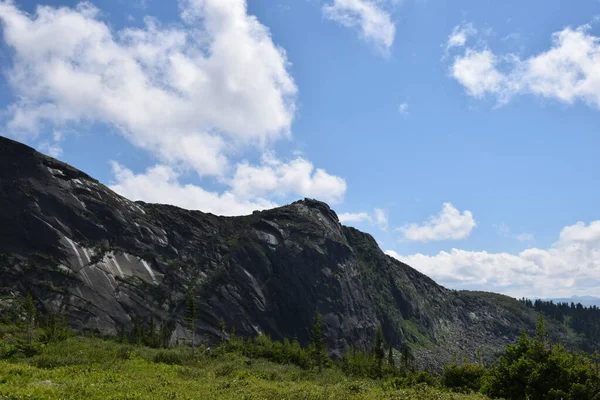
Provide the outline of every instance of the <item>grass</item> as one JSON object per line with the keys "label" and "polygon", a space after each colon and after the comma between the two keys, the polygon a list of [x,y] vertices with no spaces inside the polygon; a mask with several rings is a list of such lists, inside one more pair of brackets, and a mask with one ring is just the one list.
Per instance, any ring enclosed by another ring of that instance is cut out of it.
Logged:
{"label": "grass", "polygon": [[63,342],[47,345],[38,356],[30,358],[18,358],[0,361],[0,400],[40,399],[87,399],[91,400],[126,399],[257,399],[271,400],[379,399],[434,400],[482,400],[487,398],[480,395],[462,395],[423,385],[405,389],[397,389],[388,381],[359,378],[349,378],[336,368],[325,369],[321,372],[304,370],[294,366],[277,364],[261,359],[250,359],[238,354],[211,354],[197,350],[199,354],[192,361],[189,348],[157,350],[139,346],[123,345],[110,341],[87,337],[74,337]]}
{"label": "grass", "polygon": [[423,349],[431,348],[434,346],[430,339],[422,333],[420,331],[416,323],[412,320],[403,320],[402,325],[403,329],[408,336],[414,341],[411,347],[416,348],[425,348]]}

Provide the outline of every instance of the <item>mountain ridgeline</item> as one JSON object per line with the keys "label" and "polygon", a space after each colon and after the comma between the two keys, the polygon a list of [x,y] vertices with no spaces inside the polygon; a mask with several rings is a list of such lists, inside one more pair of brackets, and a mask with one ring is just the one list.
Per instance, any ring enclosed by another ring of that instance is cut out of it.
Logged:
{"label": "mountain ridgeline", "polygon": [[[417,365],[440,369],[444,363],[458,358],[474,359],[479,354],[491,361],[525,330],[534,333],[538,312],[513,298],[495,294],[447,290],[409,266],[382,253],[372,236],[341,224],[335,212],[322,202],[306,199],[289,205],[240,217],[222,217],[172,206],[129,201],[77,169],[39,153],[25,145],[0,137],[0,295],[0,307],[9,307],[11,298],[31,294],[42,311],[64,315],[73,329],[113,336],[132,329],[135,321],[151,319],[167,327],[171,343],[187,335],[186,301],[191,295],[197,303],[196,340],[226,340],[230,329],[242,336],[270,335],[273,339],[296,338],[303,344],[309,343],[311,323],[316,310],[322,315],[323,330],[331,356],[341,356],[349,345],[367,349],[372,346],[377,329],[381,326],[385,341],[399,351],[410,351]],[[563,323],[549,321],[550,337],[573,348],[581,348],[583,339]]]}

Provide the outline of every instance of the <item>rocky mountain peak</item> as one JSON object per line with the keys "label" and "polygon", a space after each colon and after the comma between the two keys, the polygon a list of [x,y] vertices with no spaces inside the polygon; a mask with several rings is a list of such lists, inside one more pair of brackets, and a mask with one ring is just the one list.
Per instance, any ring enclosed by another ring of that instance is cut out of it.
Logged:
{"label": "rocky mountain peak", "polygon": [[[349,345],[370,348],[377,328],[382,327],[386,341],[398,350],[408,347],[420,363],[439,368],[458,354],[473,358],[478,350],[491,359],[524,329],[534,331],[537,314],[513,299],[497,295],[446,290],[416,270],[383,254],[372,236],[341,224],[337,215],[327,204],[311,198],[241,217],[222,217],[172,206],[129,201],[86,174],[12,140],[0,137],[0,294],[20,296],[30,292],[43,310],[64,314],[73,328],[113,335],[131,329],[134,319],[160,321],[168,326],[174,342],[186,336],[185,303],[190,290],[198,303],[198,340],[213,340],[226,334],[219,329],[220,321],[240,335],[268,334],[276,339],[297,337],[303,345],[309,341],[311,321],[316,309],[322,314],[329,350],[340,357]],[[555,328],[555,336],[567,335],[559,326]]]}

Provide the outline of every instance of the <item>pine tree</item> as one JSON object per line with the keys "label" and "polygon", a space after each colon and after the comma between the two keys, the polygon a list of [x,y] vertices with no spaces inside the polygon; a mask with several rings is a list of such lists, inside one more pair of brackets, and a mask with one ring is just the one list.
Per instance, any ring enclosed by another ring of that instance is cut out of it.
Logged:
{"label": "pine tree", "polygon": [[131,337],[130,341],[135,344],[140,344],[142,343],[143,335],[143,328],[139,317],[135,316],[133,322],[133,327],[131,333]]}
{"label": "pine tree", "polygon": [[314,316],[312,329],[311,334],[310,355],[313,365],[317,367],[320,372],[327,362],[328,360],[328,352],[323,332],[322,325],[322,321],[320,313],[317,310]]}
{"label": "pine tree", "polygon": [[33,298],[29,292],[24,301],[23,306],[25,320],[26,338],[26,344],[31,345],[33,341],[37,319],[37,310]]}
{"label": "pine tree", "polygon": [[373,350],[373,354],[375,358],[377,371],[379,376],[382,376],[383,372],[383,361],[385,356],[384,343],[384,339],[383,334],[381,328],[378,328],[376,335],[375,345]]}
{"label": "pine tree", "polygon": [[547,331],[546,331],[544,319],[542,315],[540,315],[537,326],[534,339],[532,343],[532,352],[534,360],[541,360],[545,359],[550,350],[548,344]]}
{"label": "pine tree", "polygon": [[414,357],[409,346],[405,343],[403,346],[402,351],[402,357],[403,367],[405,371],[408,371],[411,366]]}
{"label": "pine tree", "polygon": [[226,338],[226,324],[224,319],[222,318],[221,318],[218,324],[218,327],[221,334],[221,343],[224,343]]}
{"label": "pine tree", "polygon": [[196,320],[197,322],[197,306],[193,290],[189,290],[186,305],[186,312],[185,321],[187,322],[189,331],[191,332],[191,341],[192,357],[194,356],[195,350]]}
{"label": "pine tree", "polygon": [[396,369],[395,361],[393,355],[393,350],[391,346],[389,347],[388,356],[388,366],[392,372],[393,371]]}

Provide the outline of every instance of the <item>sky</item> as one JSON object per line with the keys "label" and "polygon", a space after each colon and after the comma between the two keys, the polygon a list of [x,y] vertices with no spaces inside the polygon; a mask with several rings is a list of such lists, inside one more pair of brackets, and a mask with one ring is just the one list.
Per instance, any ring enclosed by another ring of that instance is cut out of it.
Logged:
{"label": "sky", "polygon": [[0,121],[2,133],[79,168],[130,199],[171,204],[221,215],[242,215],[309,197],[328,202],[343,222],[372,234],[387,254],[405,262],[449,288],[493,291],[517,297],[560,297],[600,295],[600,175],[597,163],[600,141],[600,1],[510,0],[176,0],[0,1]]}

